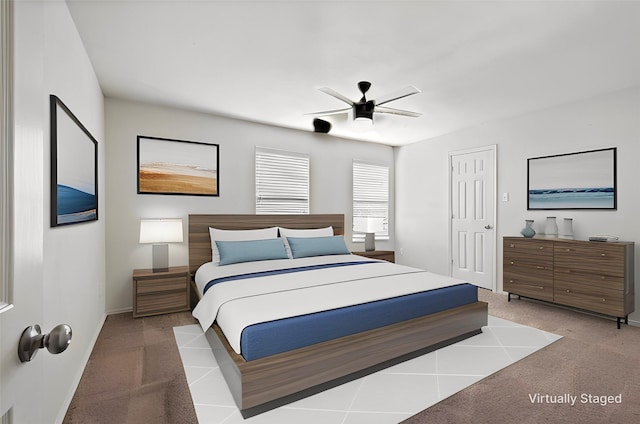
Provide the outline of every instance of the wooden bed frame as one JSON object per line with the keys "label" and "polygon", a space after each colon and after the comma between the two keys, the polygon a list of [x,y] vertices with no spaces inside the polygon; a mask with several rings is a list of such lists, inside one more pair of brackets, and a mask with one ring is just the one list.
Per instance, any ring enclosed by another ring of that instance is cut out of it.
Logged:
{"label": "wooden bed frame", "polygon": [[[448,310],[302,348],[247,362],[232,349],[219,327],[215,324],[205,333],[237,405],[245,418],[315,393],[480,333],[481,327],[487,325],[487,304],[481,301]],[[333,226],[335,235],[344,234],[344,214],[327,214],[323,215],[189,215],[189,265],[192,276],[199,266],[212,260],[209,227],[221,229],[256,229],[275,226],[290,228],[319,228]]]}

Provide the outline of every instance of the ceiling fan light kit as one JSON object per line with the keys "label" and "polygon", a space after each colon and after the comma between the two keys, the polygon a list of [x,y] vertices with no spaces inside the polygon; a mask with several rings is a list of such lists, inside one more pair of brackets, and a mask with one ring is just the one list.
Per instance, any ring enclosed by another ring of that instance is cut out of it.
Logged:
{"label": "ceiling fan light kit", "polygon": [[[385,113],[413,117],[420,117],[420,113],[380,106],[383,104],[421,92],[420,90],[413,86],[408,86],[394,93],[379,98],[375,100],[368,100],[365,93],[371,88],[371,83],[367,81],[360,81],[357,86],[362,94],[361,99],[357,102],[328,87],[322,87],[319,90],[348,104],[350,107],[313,113],[311,115],[320,116],[326,116],[345,113],[352,110],[354,120],[361,121],[368,120],[372,122],[374,113]],[[330,132],[331,124],[325,121],[316,118],[314,121],[314,128],[316,132]],[[320,124],[323,130],[319,131],[317,121],[323,122],[329,125]]]}

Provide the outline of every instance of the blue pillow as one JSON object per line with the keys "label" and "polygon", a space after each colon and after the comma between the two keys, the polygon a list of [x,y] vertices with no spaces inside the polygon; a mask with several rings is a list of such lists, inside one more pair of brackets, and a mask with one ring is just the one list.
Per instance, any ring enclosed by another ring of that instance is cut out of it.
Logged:
{"label": "blue pillow", "polygon": [[220,255],[220,261],[219,265],[225,265],[244,262],[280,259],[288,259],[288,257],[282,239],[276,238],[274,239],[242,241],[215,241]]}
{"label": "blue pillow", "polygon": [[292,251],[293,258],[297,258],[328,255],[350,254],[350,252],[346,246],[343,236],[332,236],[330,237],[312,237],[304,238],[288,237],[287,240]]}

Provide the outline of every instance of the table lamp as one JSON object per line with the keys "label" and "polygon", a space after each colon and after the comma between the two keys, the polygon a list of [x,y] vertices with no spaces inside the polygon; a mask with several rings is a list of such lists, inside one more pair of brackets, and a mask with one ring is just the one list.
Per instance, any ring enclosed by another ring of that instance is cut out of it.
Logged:
{"label": "table lamp", "polygon": [[182,219],[142,219],[140,223],[140,243],[152,243],[152,264],[153,272],[164,272],[168,271],[169,266],[168,243],[175,242],[183,242],[183,236]]}
{"label": "table lamp", "polygon": [[383,230],[383,218],[369,217],[355,217],[354,220],[354,231],[358,232],[365,233],[365,251],[375,251],[375,233]]}

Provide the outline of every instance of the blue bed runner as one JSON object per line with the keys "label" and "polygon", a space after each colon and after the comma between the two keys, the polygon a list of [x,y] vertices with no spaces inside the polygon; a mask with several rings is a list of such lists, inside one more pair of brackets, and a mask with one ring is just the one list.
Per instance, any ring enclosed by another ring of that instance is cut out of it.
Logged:
{"label": "blue bed runner", "polygon": [[245,328],[241,336],[241,351],[244,358],[249,361],[337,338],[427,315],[478,301],[477,286],[464,283],[458,285],[347,307],[300,316],[251,325]]}
{"label": "blue bed runner", "polygon": [[331,268],[366,264],[377,263],[380,261],[351,261],[347,262],[333,263],[312,265],[289,268],[262,271],[250,273],[227,276],[214,279],[208,282],[203,289],[203,295],[207,292],[209,288],[216,284],[231,281],[275,275],[286,274],[326,268]]}

